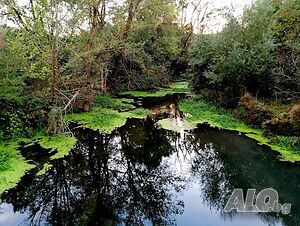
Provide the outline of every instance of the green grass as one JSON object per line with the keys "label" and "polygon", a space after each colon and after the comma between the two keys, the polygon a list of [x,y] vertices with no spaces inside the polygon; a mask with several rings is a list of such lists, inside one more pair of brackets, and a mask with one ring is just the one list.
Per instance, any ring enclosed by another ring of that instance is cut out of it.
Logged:
{"label": "green grass", "polygon": [[299,146],[292,145],[296,138],[294,137],[285,137],[279,136],[271,138],[264,136],[263,131],[259,129],[252,128],[236,118],[231,112],[213,104],[204,101],[201,97],[196,97],[198,98],[192,99],[184,100],[179,103],[179,109],[184,112],[191,115],[185,119],[186,122],[194,124],[201,123],[208,123],[210,126],[219,128],[241,132],[250,138],[255,139],[259,144],[268,146],[281,154],[281,160],[293,162],[300,161],[300,153]]}
{"label": "green grass", "polygon": [[[278,152],[282,155],[281,158],[282,161],[288,161],[293,163],[296,162],[300,161],[300,153],[299,146],[295,146],[291,144],[293,143],[291,142],[293,138],[290,137],[278,136],[271,138],[264,136],[262,130],[260,133],[256,134],[246,134],[247,137],[254,139],[259,142],[259,144],[268,146],[273,150]],[[284,141],[284,143],[282,139],[286,140]]]}
{"label": "green grass", "polygon": [[[286,147],[294,153],[299,154],[300,154],[300,138],[298,137],[293,136],[289,137],[285,136],[276,136],[271,139],[271,140],[273,144],[275,144]],[[296,145],[297,144],[299,145]]]}
{"label": "green grass", "polygon": [[161,88],[158,90],[153,92],[141,91],[129,91],[119,93],[122,95],[130,95],[134,97],[161,97],[165,96],[169,94],[178,93],[190,93],[190,91],[188,87],[188,83],[186,82],[174,82],[170,84],[168,88]]}

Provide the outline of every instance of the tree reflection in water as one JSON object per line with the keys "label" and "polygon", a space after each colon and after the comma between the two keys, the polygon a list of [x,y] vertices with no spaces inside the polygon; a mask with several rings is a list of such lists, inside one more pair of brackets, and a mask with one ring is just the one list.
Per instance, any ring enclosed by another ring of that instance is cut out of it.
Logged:
{"label": "tree reflection in water", "polygon": [[[193,186],[198,189],[194,196],[201,196],[201,201],[195,204],[196,208],[206,206],[222,216],[224,220],[216,221],[221,225],[225,224],[227,218],[233,218],[234,214],[224,214],[223,209],[228,198],[234,188],[254,188],[261,189],[272,186],[272,182],[276,181],[276,188],[289,203],[299,199],[298,193],[289,190],[284,181],[280,183],[282,175],[287,175],[295,181],[299,180],[299,171],[290,167],[285,167],[274,161],[275,157],[261,148],[253,141],[229,132],[215,130],[203,125],[189,132],[177,133],[158,128],[152,117],[147,120],[129,119],[125,125],[109,135],[101,134],[85,129],[74,129],[75,135],[79,141],[68,157],[63,159],[50,161],[54,166],[44,174],[36,176],[38,169],[34,169],[22,178],[18,186],[2,196],[2,202],[12,203],[15,211],[28,213],[28,224],[36,225],[48,223],[52,225],[163,225],[176,224],[177,218],[184,212],[184,194]],[[269,223],[273,225],[283,220],[279,225],[297,225],[299,221],[297,206],[295,204],[295,215],[284,217],[272,213],[260,214],[261,222]],[[40,158],[35,155],[27,155],[34,156],[35,161]],[[46,160],[41,158],[42,165]],[[36,146],[34,151],[39,151]]]}
{"label": "tree reflection in water", "polygon": [[104,135],[88,130],[79,130],[76,134],[80,141],[70,155],[62,160],[52,161],[53,167],[43,175],[34,177],[33,173],[25,176],[16,188],[9,191],[3,198],[5,202],[13,204],[15,211],[26,211],[31,214],[28,223],[39,224],[46,222],[55,225],[109,225],[117,222],[129,225],[142,225],[146,219],[156,225],[168,225],[173,223],[173,215],[183,213],[183,203],[175,197],[174,191],[179,191],[184,188],[184,179],[172,173],[167,165],[160,164],[162,157],[171,155],[174,151],[163,131],[157,132],[153,123],[140,120],[132,120],[126,126],[110,135]]}

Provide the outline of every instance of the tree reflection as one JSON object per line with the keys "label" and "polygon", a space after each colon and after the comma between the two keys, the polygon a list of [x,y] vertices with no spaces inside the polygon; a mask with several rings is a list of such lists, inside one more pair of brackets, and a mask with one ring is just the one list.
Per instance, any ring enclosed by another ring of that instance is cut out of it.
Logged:
{"label": "tree reflection", "polygon": [[183,179],[169,171],[168,166],[160,163],[163,156],[167,156],[174,151],[168,140],[164,136],[163,131],[158,132],[153,124],[139,120],[129,123],[126,128],[109,135],[103,135],[89,130],[83,131],[77,131],[76,135],[80,141],[70,155],[62,160],[52,160],[53,167],[43,175],[33,177],[34,172],[24,177],[17,187],[11,190],[3,197],[4,201],[14,204],[14,211],[27,211],[30,215],[27,223],[35,225],[47,222],[53,225],[113,225],[119,222],[126,225],[142,225],[146,220],[155,225],[167,225],[172,224],[174,215],[182,213],[183,209],[183,203],[175,197],[174,192],[183,189]]}
{"label": "tree reflection", "polygon": [[284,166],[283,163],[277,160],[271,150],[266,150],[259,146],[253,141],[237,135],[232,132],[220,131],[213,129],[206,125],[199,125],[198,128],[190,132],[184,139],[184,148],[188,148],[192,154],[190,159],[191,165],[190,169],[192,180],[197,181],[201,190],[201,194],[203,201],[211,208],[218,211],[224,219],[231,218],[237,214],[236,212],[224,213],[223,210],[234,188],[242,188],[244,191],[244,198],[248,188],[254,188],[258,191],[270,187],[274,187],[285,201],[279,200],[282,203],[292,203],[292,214],[287,216],[275,213],[260,213],[259,216],[264,223],[274,225],[279,222],[283,225],[291,226],[295,225],[299,225],[299,212],[296,200],[299,200],[299,195],[283,180],[282,175],[289,175],[289,178],[293,178],[294,183],[300,179],[299,169],[296,165],[292,172],[291,166]]}
{"label": "tree reflection", "polygon": [[[192,131],[181,133],[177,133],[157,128],[155,121],[148,118],[147,120],[130,119],[125,125],[109,135],[100,134],[91,130],[76,129],[75,134],[79,141],[71,154],[63,159],[52,161],[53,167],[43,175],[36,176],[38,169],[34,169],[22,179],[16,188],[12,189],[2,197],[2,201],[13,204],[15,211],[25,212],[29,214],[28,224],[36,225],[47,223],[55,225],[143,225],[148,223],[154,225],[168,225],[175,224],[176,215],[182,214],[184,205],[178,196],[192,184],[198,186],[201,190],[197,195],[201,195],[202,201],[199,205],[205,205],[214,210],[218,211],[224,220],[234,217],[236,213],[224,214],[223,209],[233,189],[238,188],[246,189],[251,188],[261,189],[273,186],[275,180],[276,189],[286,202],[291,202],[293,214],[286,216],[270,213],[260,214],[262,221],[273,224],[281,220],[286,225],[299,225],[299,211],[296,203],[300,196],[280,176],[288,174],[288,178],[300,183],[300,173],[297,167],[286,166],[274,161],[274,156],[262,149],[260,150],[255,142],[232,133],[216,130],[203,125]],[[35,162],[44,163],[46,160],[30,154]]]}

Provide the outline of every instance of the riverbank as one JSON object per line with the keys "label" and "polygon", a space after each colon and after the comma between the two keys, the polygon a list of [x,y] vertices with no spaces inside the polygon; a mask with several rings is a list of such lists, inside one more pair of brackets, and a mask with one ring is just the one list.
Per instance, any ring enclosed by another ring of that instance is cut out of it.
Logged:
{"label": "riverbank", "polygon": [[260,144],[269,146],[273,150],[279,152],[282,156],[280,160],[287,161],[294,163],[300,161],[300,147],[292,144],[297,140],[297,137],[285,136],[276,136],[269,137],[265,135],[262,129],[258,127],[256,128],[251,127],[237,118],[231,111],[218,106],[208,102],[204,100],[199,96],[192,99],[188,99],[184,100],[179,103],[179,109],[184,112],[191,115],[184,120],[193,125],[201,123],[206,123],[213,127],[216,127],[222,129],[237,131],[245,135],[250,138],[256,140]]}

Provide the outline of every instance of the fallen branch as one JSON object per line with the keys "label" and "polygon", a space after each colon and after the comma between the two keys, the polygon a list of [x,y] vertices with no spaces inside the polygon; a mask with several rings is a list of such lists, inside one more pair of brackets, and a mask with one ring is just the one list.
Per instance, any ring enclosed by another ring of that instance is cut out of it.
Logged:
{"label": "fallen branch", "polygon": [[63,112],[66,113],[67,108],[71,105],[74,100],[75,102],[76,97],[79,95],[79,91],[77,91],[69,101],[65,107],[63,108]]}

